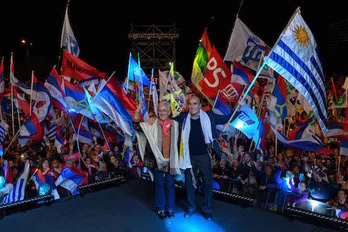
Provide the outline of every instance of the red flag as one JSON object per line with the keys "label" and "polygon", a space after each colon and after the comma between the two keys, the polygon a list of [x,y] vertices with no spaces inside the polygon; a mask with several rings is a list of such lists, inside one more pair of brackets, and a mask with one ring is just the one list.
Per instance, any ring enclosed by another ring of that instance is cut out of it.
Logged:
{"label": "red flag", "polygon": [[200,80],[199,84],[202,89],[202,93],[206,96],[210,98],[215,98],[217,94],[218,89],[226,99],[231,100],[237,100],[243,88],[238,84],[233,84],[232,86],[231,79],[231,73],[229,68],[224,62],[222,58],[214,46],[211,51],[209,60],[206,67],[203,80]]}
{"label": "red flag", "polygon": [[207,32],[207,30],[205,29],[201,39],[201,43],[202,42],[205,49],[208,55],[209,58],[211,55],[212,50],[213,48],[214,50],[214,46],[212,49],[212,46],[209,39]]}
{"label": "red flag", "polygon": [[29,102],[26,101],[26,99],[21,97],[18,93],[18,87],[16,87],[14,86],[13,88],[15,99],[17,102],[19,106],[23,111],[26,116],[30,114],[30,106]]}
{"label": "red flag", "polygon": [[82,60],[72,55],[64,50],[63,53],[62,69],[61,74],[64,76],[69,77],[74,79],[83,80],[90,78],[94,76],[100,78],[98,79],[102,79],[104,78],[106,74],[93,67]]}

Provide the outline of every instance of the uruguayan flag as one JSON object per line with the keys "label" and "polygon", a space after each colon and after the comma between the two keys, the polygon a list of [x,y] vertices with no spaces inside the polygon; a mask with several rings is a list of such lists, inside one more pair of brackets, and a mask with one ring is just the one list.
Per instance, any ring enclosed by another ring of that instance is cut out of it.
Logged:
{"label": "uruguayan flag", "polygon": [[9,127],[5,121],[4,120],[0,120],[0,143],[4,143],[3,142],[8,132]]}
{"label": "uruguayan flag", "polygon": [[314,113],[323,132],[325,133],[326,129],[327,109],[325,82],[317,45],[312,33],[302,17],[298,8],[289,24],[285,29],[267,57],[265,57],[265,63],[281,75],[297,89],[307,100],[312,108]]}
{"label": "uruguayan flag", "polygon": [[11,191],[3,198],[3,202],[1,203],[5,204],[23,200],[25,196],[25,190],[26,184],[30,169],[30,165],[29,161],[26,161],[26,162],[23,173],[21,175],[18,179],[16,183],[13,187]]}
{"label": "uruguayan flag", "polygon": [[66,9],[62,32],[61,39],[61,47],[63,47],[64,46],[67,52],[68,52],[74,56],[78,57],[80,52],[79,45],[78,47],[77,41],[71,28],[68,16],[68,6]]}

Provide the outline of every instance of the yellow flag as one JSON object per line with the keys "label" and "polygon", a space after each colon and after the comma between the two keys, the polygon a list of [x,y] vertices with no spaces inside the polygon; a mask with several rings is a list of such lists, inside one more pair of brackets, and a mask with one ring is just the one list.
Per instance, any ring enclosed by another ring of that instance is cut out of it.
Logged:
{"label": "yellow flag", "polygon": [[175,117],[180,113],[182,109],[178,103],[176,101],[173,96],[173,94],[169,94],[171,95],[171,102],[172,116]]}

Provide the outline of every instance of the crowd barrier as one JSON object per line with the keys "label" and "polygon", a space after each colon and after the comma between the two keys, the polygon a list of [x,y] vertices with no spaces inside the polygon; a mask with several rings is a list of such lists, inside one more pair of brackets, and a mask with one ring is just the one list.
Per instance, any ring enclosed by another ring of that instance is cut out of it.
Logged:
{"label": "crowd barrier", "polygon": [[[229,182],[227,191],[217,190],[219,189],[213,189],[213,193],[215,198],[233,203],[234,204],[251,207],[257,207],[272,211],[283,215],[289,218],[289,220],[298,219],[308,223],[317,225],[342,231],[348,231],[348,219],[344,220],[336,217],[336,210],[327,206],[324,202],[312,199],[309,199],[304,202],[299,204],[294,207],[287,205],[289,195],[295,196],[297,194],[290,191],[285,191],[278,188],[272,189],[267,189],[265,192],[265,201],[258,204],[256,200],[257,196],[256,195],[252,196],[248,194],[247,188],[251,186],[247,185],[240,185],[240,180],[234,179],[228,179]],[[272,193],[274,197],[271,197]]]}
{"label": "crowd barrier", "polygon": [[[336,217],[334,210],[324,206],[325,204],[317,201],[309,200],[304,204],[294,207],[287,206],[286,195],[291,193],[277,189],[270,189],[265,191],[265,202],[261,202],[258,207],[276,212],[288,217],[290,221],[295,218],[305,221],[309,223],[340,230],[343,231],[348,231],[348,220],[343,220]],[[247,194],[248,185],[243,186],[243,188],[232,188],[237,185],[237,180],[230,179],[231,183],[229,186],[229,191],[222,191],[215,189],[213,189],[214,198],[225,201],[244,206],[252,207],[256,207],[256,198]],[[50,204],[54,202],[53,196],[50,193],[49,195],[39,196],[12,203],[0,205],[0,217],[13,213],[37,207],[41,205]],[[114,177],[79,186],[78,188],[81,195],[82,194],[119,185],[126,182],[127,180],[124,175],[119,175]],[[183,190],[184,186],[182,183],[176,183],[177,189]],[[283,196],[282,203],[279,207],[275,207],[280,202],[278,198],[279,195]],[[67,196],[75,197],[71,193]],[[270,197],[273,192],[274,197]],[[315,207],[313,202],[317,202]],[[152,180],[146,179],[147,182]],[[322,204],[321,208],[318,207]]]}
{"label": "crowd barrier", "polygon": [[[0,205],[0,218],[13,213],[27,210],[38,207],[42,205],[48,205],[54,203],[55,201],[52,194],[48,194],[46,195],[33,197],[25,199],[21,201],[5,204]],[[115,176],[83,185],[78,186],[79,194],[83,194],[96,191],[114,186],[119,186],[123,183],[127,181],[124,175],[119,175]],[[65,199],[67,197],[76,197],[71,194],[69,190],[61,188],[61,192],[60,193],[61,199]]]}

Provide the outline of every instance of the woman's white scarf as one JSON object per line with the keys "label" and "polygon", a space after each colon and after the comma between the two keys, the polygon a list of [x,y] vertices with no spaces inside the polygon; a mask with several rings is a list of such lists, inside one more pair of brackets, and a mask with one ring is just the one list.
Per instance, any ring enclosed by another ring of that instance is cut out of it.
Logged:
{"label": "woman's white scarf", "polygon": [[[192,168],[191,161],[190,163],[189,142],[189,138],[191,127],[191,115],[192,114],[188,113],[186,118],[184,119],[182,127],[181,141],[180,148],[180,152],[179,167],[182,169]],[[206,112],[200,109],[199,115],[200,119],[201,126],[204,137],[205,143],[209,144],[213,142],[211,126],[211,122],[209,117]]]}
{"label": "woman's white scarf", "polygon": [[144,133],[135,132],[138,140],[139,149],[142,159],[144,159],[144,155],[146,143],[147,140],[149,144],[156,160],[157,165],[158,169],[162,169],[164,167],[170,162],[170,174],[175,175],[180,174],[179,165],[179,155],[177,146],[178,142],[178,137],[179,127],[177,122],[171,119],[171,127],[170,131],[171,135],[170,148],[170,158],[164,158],[162,152],[162,129],[158,122],[158,119],[156,119],[155,124],[151,125],[145,122],[139,123]]}

